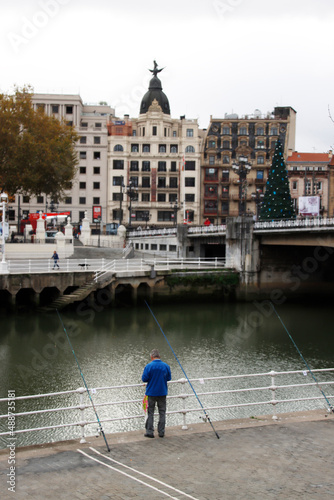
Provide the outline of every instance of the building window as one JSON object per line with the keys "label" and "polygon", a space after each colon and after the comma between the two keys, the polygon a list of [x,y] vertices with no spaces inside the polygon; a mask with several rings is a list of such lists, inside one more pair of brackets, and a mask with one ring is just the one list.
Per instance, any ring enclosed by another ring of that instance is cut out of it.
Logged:
{"label": "building window", "polygon": [[142,202],[150,202],[150,193],[142,193]]}
{"label": "building window", "polygon": [[73,126],[73,121],[66,121],[66,125],[69,126]]}
{"label": "building window", "polygon": [[166,153],[166,145],[161,145],[160,143],[159,148],[159,153]]}
{"label": "building window", "polygon": [[120,152],[124,151],[124,149],[122,145],[118,144],[114,146],[113,150],[116,152]]}
{"label": "building window", "polygon": [[262,127],[258,127],[256,131],[256,135],[264,135],[264,128]]}
{"label": "building window", "polygon": [[217,186],[214,186],[206,185],[205,188],[204,196],[206,197],[215,198],[217,197],[218,190]]}
{"label": "building window", "polygon": [[243,127],[245,126],[239,128],[239,135],[248,135],[247,132],[247,127]]}
{"label": "building window", "polygon": [[82,174],[86,174],[86,167],[81,166],[80,168],[79,166],[79,173]]}
{"label": "building window", "polygon": [[122,160],[118,160],[114,159],[113,162],[113,169],[119,169],[123,170],[124,168],[124,161]]}
{"label": "building window", "polygon": [[222,130],[222,134],[225,135],[230,135],[230,128],[226,126],[224,126]]}
{"label": "building window", "polygon": [[229,202],[227,201],[222,201],[221,208],[222,206],[222,214],[228,215],[229,211]]}
{"label": "building window", "polygon": [[210,165],[214,165],[215,163],[215,156],[210,155],[209,158],[209,163]]}
{"label": "building window", "polygon": [[130,171],[139,171],[139,162],[137,161],[131,161],[130,164]]}
{"label": "building window", "polygon": [[131,184],[132,184],[133,187],[138,187],[138,176],[130,176],[130,180],[129,178]]}
{"label": "building window", "polygon": [[93,159],[96,160],[100,160],[101,158],[101,153],[99,152],[94,151],[93,155]]}
{"label": "building window", "polygon": [[81,222],[85,217],[85,212],[83,211],[79,211],[79,221]]}
{"label": "building window", "polygon": [[94,136],[94,144],[101,144],[101,137],[97,136]]}
{"label": "building window", "polygon": [[258,156],[257,159],[257,164],[264,164],[264,156]]}
{"label": "building window", "polygon": [[93,204],[95,205],[99,205],[100,203],[100,198],[98,197],[93,197]]}
{"label": "building window", "polygon": [[93,182],[93,189],[95,190],[96,189],[100,189],[100,182]]}
{"label": "building window", "polygon": [[158,177],[158,188],[165,188],[166,186],[166,178],[164,177]]}
{"label": "building window", "polygon": [[264,141],[261,140],[257,142],[257,145],[258,149],[263,149],[265,148],[265,144]]}
{"label": "building window", "polygon": [[79,189],[86,189],[86,182],[80,182],[79,185]]}
{"label": "building window", "polygon": [[171,166],[170,171],[172,172],[176,172],[177,170],[177,163],[176,161],[172,161],[171,164]]}
{"label": "building window", "polygon": [[229,164],[230,162],[230,157],[227,155],[223,155],[223,164]]}
{"label": "building window", "polygon": [[29,196],[25,195],[24,197],[23,195],[23,203],[29,203],[30,201],[30,200]]}
{"label": "building window", "polygon": [[185,194],[185,202],[195,202],[195,194]]}
{"label": "building window", "polygon": [[217,181],[218,179],[218,172],[217,168],[206,168],[205,171],[205,180],[208,181]]}
{"label": "building window", "polygon": [[168,222],[172,221],[173,215],[174,215],[173,212],[169,211],[158,211],[158,222]]}
{"label": "building window", "polygon": [[172,137],[177,137],[177,131],[173,130],[172,135]]}
{"label": "building window", "polygon": [[131,152],[135,152],[135,153],[139,152],[139,144],[131,144]]}
{"label": "building window", "polygon": [[257,170],[256,173],[256,179],[263,180],[264,176],[264,171],[262,170]]}
{"label": "building window", "polygon": [[148,144],[144,144],[142,147],[142,151],[145,153],[150,153],[150,145]]}
{"label": "building window", "polygon": [[293,190],[297,190],[298,185],[298,181],[293,181],[292,184],[292,188]]}
{"label": "building window", "polygon": [[123,183],[123,176],[114,176],[113,179],[113,186],[121,186]]}
{"label": "building window", "polygon": [[191,171],[195,171],[196,166],[196,162],[194,161],[186,161],[185,166],[185,170]]}
{"label": "building window", "polygon": [[177,246],[175,245],[169,245],[169,251],[172,252],[176,252],[177,250]]}
{"label": "building window", "polygon": [[88,128],[88,123],[86,122],[81,122],[80,126],[83,128]]}
{"label": "building window", "polygon": [[176,177],[170,177],[169,182],[169,187],[172,188],[177,188],[178,186],[178,178]]}
{"label": "building window", "polygon": [[164,193],[158,193],[157,200],[159,202],[165,202],[166,200],[166,194]]}
{"label": "building window", "polygon": [[216,142],[214,140],[210,140],[209,142],[208,140],[208,147],[211,148],[215,148],[216,146]]}
{"label": "building window", "polygon": [[86,197],[80,197],[79,200],[79,204],[83,205],[86,204]]}
{"label": "building window", "polygon": [[161,172],[165,172],[167,171],[166,162],[164,161],[159,161],[158,164],[158,171]]}
{"label": "building window", "polygon": [[186,132],[186,136],[189,137],[193,137],[193,129],[187,129]]}
{"label": "building window", "polygon": [[167,251],[167,245],[165,244],[160,244],[159,247],[159,251]]}
{"label": "building window", "polygon": [[270,135],[275,136],[279,135],[278,134],[278,130],[277,127],[272,127],[270,131]]}
{"label": "building window", "polygon": [[52,105],[51,108],[53,114],[58,114],[59,112],[59,105]]}
{"label": "building window", "polygon": [[85,136],[81,136],[80,139],[80,144],[86,144],[87,142],[87,137]]}
{"label": "building window", "polygon": [[229,170],[223,170],[222,175],[222,182],[229,182]]}
{"label": "building window", "polygon": [[66,114],[73,114],[73,106],[66,106]]}
{"label": "building window", "polygon": [[192,146],[187,146],[185,149],[185,153],[195,153],[195,148]]}
{"label": "building window", "polygon": [[171,145],[170,148],[170,153],[178,153],[178,146],[176,145]]}
{"label": "building window", "polygon": [[96,123],[95,124],[95,128],[101,128],[102,127],[102,123],[98,122]]}
{"label": "building window", "polygon": [[145,188],[149,188],[150,186],[150,177],[142,177],[142,187]]}
{"label": "building window", "polygon": [[230,141],[226,140],[224,140],[223,143],[223,149],[230,149]]}
{"label": "building window", "polygon": [[142,171],[145,172],[150,172],[150,161],[143,161],[142,164]]}
{"label": "building window", "polygon": [[204,209],[205,213],[216,213],[217,211],[217,201],[213,200],[209,201],[205,201],[204,204]]}
{"label": "building window", "polygon": [[79,156],[80,159],[86,159],[87,157],[87,155],[85,151],[80,151]]}
{"label": "building window", "polygon": [[100,174],[100,167],[93,167],[93,174],[96,175]]}
{"label": "building window", "polygon": [[195,178],[193,177],[185,177],[185,187],[195,187]]}
{"label": "building window", "polygon": [[137,136],[137,131],[135,130],[132,131],[132,136],[135,137]]}
{"label": "building window", "polygon": [[124,198],[122,198],[122,193],[118,192],[119,193],[113,193],[113,201],[120,201]]}
{"label": "building window", "polygon": [[37,196],[37,203],[40,204],[44,203],[44,197],[42,196]]}
{"label": "building window", "polygon": [[68,204],[66,205],[72,204],[72,197],[66,197],[65,200],[65,204]]}
{"label": "building window", "polygon": [[152,131],[152,135],[155,136],[157,135],[157,127],[155,126],[153,126]]}
{"label": "building window", "polygon": [[170,193],[169,196],[169,202],[173,203],[177,202],[177,193]]}

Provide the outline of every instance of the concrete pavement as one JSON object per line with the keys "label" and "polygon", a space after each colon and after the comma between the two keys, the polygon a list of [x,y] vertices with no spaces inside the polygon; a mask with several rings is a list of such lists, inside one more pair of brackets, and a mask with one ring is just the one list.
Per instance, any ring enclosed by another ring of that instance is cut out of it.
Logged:
{"label": "concrete pavement", "polygon": [[206,500],[279,499],[313,499],[334,498],[334,459],[333,454],[334,417],[321,410],[280,415],[276,423],[269,416],[247,419],[215,422],[214,426],[220,437],[219,441],[208,423],[195,424],[186,432],[177,427],[167,427],[165,438],[144,439],[144,430],[106,436],[112,452],[107,453],[103,439],[93,437],[85,444],[73,441],[16,449],[15,493],[8,490],[7,477],[9,470],[8,460],[10,449],[0,450],[0,499],[66,499],[119,500],[138,499],[155,500],[167,498]]}

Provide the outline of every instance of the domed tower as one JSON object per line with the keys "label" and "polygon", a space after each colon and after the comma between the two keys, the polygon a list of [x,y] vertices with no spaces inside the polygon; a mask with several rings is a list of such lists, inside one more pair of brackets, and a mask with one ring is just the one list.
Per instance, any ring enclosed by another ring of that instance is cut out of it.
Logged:
{"label": "domed tower", "polygon": [[140,114],[145,114],[153,103],[155,100],[154,104],[158,104],[164,114],[170,115],[170,108],[168,98],[162,90],[162,86],[161,81],[156,75],[165,68],[158,69],[157,61],[154,61],[154,69],[150,70],[154,75],[150,82],[148,92],[144,96],[141,102],[140,109]]}

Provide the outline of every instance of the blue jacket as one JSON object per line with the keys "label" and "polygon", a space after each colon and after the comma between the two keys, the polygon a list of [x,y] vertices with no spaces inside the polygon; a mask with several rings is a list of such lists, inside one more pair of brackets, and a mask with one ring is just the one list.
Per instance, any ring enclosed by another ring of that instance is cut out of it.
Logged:
{"label": "blue jacket", "polygon": [[171,380],[171,371],[169,365],[165,363],[159,359],[155,359],[150,362],[144,369],[142,376],[142,381],[147,383],[145,395],[149,396],[166,396],[168,392],[167,382]]}

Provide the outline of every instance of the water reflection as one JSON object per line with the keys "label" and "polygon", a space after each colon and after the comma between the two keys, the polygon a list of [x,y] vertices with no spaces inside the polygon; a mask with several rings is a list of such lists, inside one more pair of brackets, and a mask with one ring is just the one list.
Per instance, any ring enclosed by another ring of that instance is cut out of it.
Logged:
{"label": "water reflection", "polygon": [[[286,370],[305,369],[304,364],[275,314],[261,314],[254,304],[206,304],[202,306],[177,304],[170,308],[163,306],[153,307],[154,313],[188,376],[192,378]],[[182,378],[183,374],[154,319],[146,307],[132,309],[105,310],[96,314],[91,324],[74,313],[62,314],[63,320],[88,385],[92,387],[139,383],[143,368],[149,360],[149,352],[154,346],[160,350],[162,358],[170,364],[174,379]],[[78,368],[57,316],[53,315],[1,317],[0,322],[1,332],[0,357],[1,397],[6,397],[9,390],[15,390],[16,396],[73,389],[83,385]],[[333,367],[334,338],[331,327],[333,311],[327,306],[305,307],[289,304],[278,308],[281,317],[312,369]],[[41,408],[42,401],[18,404],[17,411]],[[53,432],[50,440],[73,436],[73,429]],[[41,438],[27,434],[21,438],[22,445],[46,439],[44,434]],[[241,415],[231,411],[226,411],[217,418],[227,418]],[[31,426],[41,426],[42,417],[31,417]],[[138,424],[126,423],[126,428],[133,428]],[[108,414],[108,409],[101,409],[103,413]],[[0,423],[2,430],[7,422]],[[240,402],[245,397],[241,393]],[[111,431],[117,428],[108,426]],[[321,317],[321,329],[318,325]],[[63,399],[58,405],[64,405]],[[116,413],[124,411],[118,408]]]}

